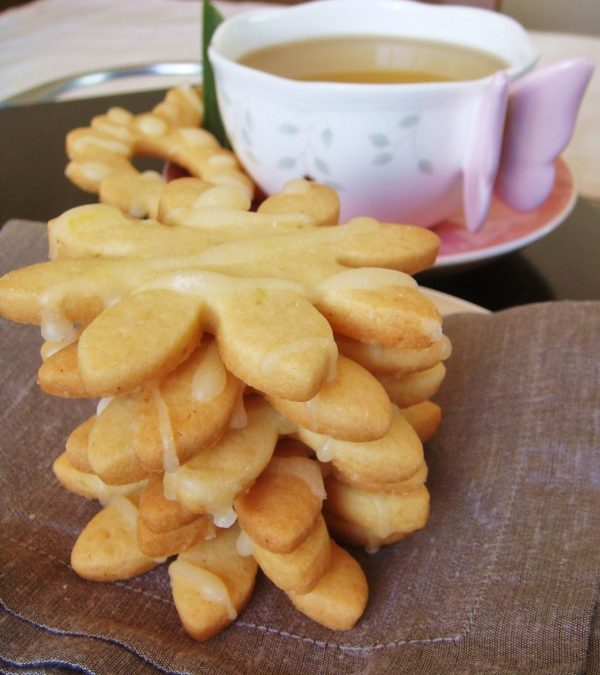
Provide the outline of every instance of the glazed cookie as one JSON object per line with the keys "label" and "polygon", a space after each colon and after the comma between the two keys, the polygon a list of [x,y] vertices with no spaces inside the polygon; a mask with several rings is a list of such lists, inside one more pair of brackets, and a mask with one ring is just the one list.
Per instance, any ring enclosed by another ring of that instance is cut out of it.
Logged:
{"label": "glazed cookie", "polygon": [[337,363],[335,378],[323,385],[315,397],[305,402],[296,402],[272,396],[268,398],[274,408],[293,423],[316,433],[333,436],[338,440],[365,441],[381,438],[388,432],[392,419],[392,409],[390,400],[384,389],[368,371],[345,357],[339,356]]}
{"label": "glazed cookie", "polygon": [[81,189],[99,194],[101,200],[137,217],[146,216],[155,217],[165,182],[161,175],[155,172],[139,172],[131,162],[135,155],[153,155],[174,162],[192,174],[213,185],[234,185],[251,196],[253,192],[253,183],[243,171],[233,153],[222,148],[212,134],[199,127],[203,116],[203,104],[201,91],[190,87],[179,87],[168,92],[165,99],[150,112],[135,115],[122,108],[111,108],[106,114],[95,117],[90,126],[73,130],[67,135],[66,148],[70,161],[65,172],[68,178]]}
{"label": "glazed cookie", "polygon": [[206,640],[222,630],[233,621],[244,608],[252,595],[257,569],[256,561],[250,556],[242,556],[237,552],[236,545],[240,530],[235,526],[225,530],[220,530],[215,538],[200,542],[186,552],[179,555],[169,566],[169,573],[175,606],[185,630],[196,640]]}
{"label": "glazed cookie", "polygon": [[199,516],[187,510],[177,501],[167,499],[164,494],[162,480],[162,475],[149,479],[145,488],[140,495],[139,504],[139,517],[152,532],[160,533],[178,529],[196,520]]}
{"label": "glazed cookie", "polygon": [[336,342],[340,352],[366,368],[378,376],[398,376],[428,369],[449,358],[451,354],[451,343],[448,337],[444,335],[427,347],[414,349],[398,347],[387,347],[377,343],[363,343],[341,335],[336,335]]}
{"label": "glazed cookie", "polygon": [[429,513],[429,493],[424,484],[418,485],[404,491],[375,492],[344,483],[333,476],[328,476],[325,480],[327,495],[326,512],[331,513],[351,523],[355,523],[383,541],[398,534],[405,536],[425,526]]}
{"label": "glazed cookie", "polygon": [[52,468],[55,476],[65,489],[87,499],[97,500],[103,504],[107,504],[113,496],[119,496],[138,495],[144,490],[146,481],[116,486],[112,486],[105,483],[95,474],[81,471],[73,466],[67,454],[63,452],[54,462]]}
{"label": "glazed cookie", "polygon": [[234,505],[242,529],[258,546],[274,553],[287,554],[298,548],[316,526],[316,522],[321,512],[322,501],[326,496],[320,469],[315,461],[302,456],[286,457],[279,455],[273,458],[249,490],[238,495],[235,500]]}
{"label": "glazed cookie", "polygon": [[428,441],[434,436],[438,429],[442,418],[442,409],[438,404],[432,401],[424,401],[402,409],[401,412],[415,430],[422,442],[424,443]]}
{"label": "glazed cookie", "polygon": [[328,567],[331,551],[331,541],[323,517],[320,513],[310,533],[299,546],[288,553],[275,553],[261,546],[251,539],[251,549],[252,555],[264,573],[276,586],[287,592],[307,593],[314,588]]}
{"label": "glazed cookie", "polygon": [[[103,204],[92,204],[75,207],[48,222],[49,256],[52,260],[91,257],[160,257],[198,254],[213,246],[230,241],[240,240],[277,233],[293,232],[316,228],[322,220],[307,213],[308,208],[301,211],[276,212],[248,211],[251,205],[246,195],[237,188],[228,186],[212,187],[197,181],[191,186],[189,182],[196,179],[179,179],[169,183],[161,200],[158,220],[133,218],[114,206]],[[315,194],[329,189],[324,186],[308,183],[305,199],[308,203]],[[194,186],[199,194],[191,204],[184,206],[191,197]],[[277,205],[282,208],[286,205],[284,201]],[[285,186],[280,194],[285,197]]]}
{"label": "glazed cookie", "polygon": [[139,550],[136,537],[138,509],[129,498],[122,496],[113,496],[105,507],[90,520],[77,539],[71,553],[71,565],[78,575],[89,580],[102,582],[124,580],[144,573],[157,566],[160,562],[144,554]]}
{"label": "glazed cookie", "polygon": [[331,549],[329,565],[315,586],[310,592],[303,594],[288,592],[288,597],[298,610],[315,621],[333,630],[350,630],[362,616],[368,600],[368,585],[365,575],[357,561],[344,549],[331,542]]}
{"label": "glazed cookie", "polygon": [[339,440],[299,428],[295,433],[295,437],[314,450],[320,462],[330,462],[335,475],[348,482],[357,482],[361,481],[395,483],[408,479],[419,469],[423,462],[423,449],[421,441],[412,427],[398,409],[394,407],[391,427],[387,434],[378,440],[360,443]]}
{"label": "glazed cookie", "polygon": [[189,511],[196,514],[211,513],[218,527],[229,527],[237,517],[233,509],[234,498],[249,488],[269,463],[275,447],[280,429],[281,419],[267,403],[258,398],[251,398],[246,402],[247,422],[243,427],[229,430],[217,444],[200,450],[174,471],[164,475],[164,493],[168,499],[175,499]]}
{"label": "glazed cookie", "polygon": [[443,363],[440,362],[428,369],[391,377],[381,377],[380,381],[392,402],[401,408],[405,408],[422,402],[430,398],[435,395],[442,383],[446,373],[446,369]]}

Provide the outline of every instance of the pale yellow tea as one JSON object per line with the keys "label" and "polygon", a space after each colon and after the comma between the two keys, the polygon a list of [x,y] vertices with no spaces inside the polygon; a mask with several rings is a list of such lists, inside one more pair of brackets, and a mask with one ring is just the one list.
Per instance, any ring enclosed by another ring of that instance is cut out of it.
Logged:
{"label": "pale yellow tea", "polygon": [[466,47],[440,42],[384,36],[344,36],[335,38],[318,38],[272,45],[249,53],[240,58],[239,62],[247,66],[289,79],[311,81],[363,83],[404,83],[458,81],[482,78],[507,67],[507,63],[492,54]]}

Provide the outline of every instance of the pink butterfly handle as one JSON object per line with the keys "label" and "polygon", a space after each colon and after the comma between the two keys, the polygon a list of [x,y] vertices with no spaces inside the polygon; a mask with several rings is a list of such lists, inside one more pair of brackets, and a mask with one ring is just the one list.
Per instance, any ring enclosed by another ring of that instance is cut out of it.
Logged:
{"label": "pink butterfly handle", "polygon": [[483,226],[491,203],[495,179],[498,171],[507,106],[509,85],[506,73],[500,71],[491,78],[480,94],[480,99],[472,124],[470,139],[467,145],[463,161],[462,177],[463,181],[462,193],[465,224],[469,232],[476,232]]}
{"label": "pink butterfly handle", "polygon": [[521,78],[510,87],[507,114],[507,121],[502,144],[501,157],[495,184],[495,193],[504,202],[517,210],[525,211],[537,208],[549,195],[553,188],[555,177],[555,160],[567,145],[571,138],[580,104],[594,69],[593,60],[583,58],[575,58],[542,67]]}

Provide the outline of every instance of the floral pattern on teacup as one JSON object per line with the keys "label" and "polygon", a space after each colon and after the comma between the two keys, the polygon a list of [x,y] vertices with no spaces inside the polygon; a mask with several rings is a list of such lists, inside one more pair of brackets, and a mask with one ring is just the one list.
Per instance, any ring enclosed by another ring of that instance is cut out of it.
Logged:
{"label": "floral pattern on teacup", "polygon": [[[290,144],[286,149],[285,154],[280,157],[277,163],[279,169],[292,171],[295,176],[302,175],[307,176],[342,192],[345,188],[341,183],[332,179],[332,170],[326,153],[334,147],[335,134],[328,119],[321,119],[316,121],[307,127],[303,128],[293,122],[284,122],[277,127],[278,132],[288,139],[298,139],[299,143]],[[296,146],[296,151],[292,150]]]}
{"label": "floral pattern on teacup", "polygon": [[[420,115],[416,113],[410,113],[403,116],[399,121],[396,129],[384,132],[380,131],[368,133],[368,139],[376,151],[371,164],[382,166],[392,162],[399,152],[404,149],[406,144],[412,145],[412,149],[419,171],[424,174],[433,174],[433,163],[428,159],[421,156],[418,147],[418,129],[420,122]],[[397,135],[400,128],[400,136]]]}

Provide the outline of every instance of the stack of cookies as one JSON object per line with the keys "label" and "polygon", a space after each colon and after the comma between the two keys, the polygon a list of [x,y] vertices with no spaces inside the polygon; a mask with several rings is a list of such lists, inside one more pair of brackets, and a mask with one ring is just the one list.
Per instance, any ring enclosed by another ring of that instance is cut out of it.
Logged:
{"label": "stack of cookies", "polygon": [[[431,399],[442,382],[450,346],[434,304],[409,276],[434,264],[439,241],[429,230],[359,218],[338,226],[339,201],[333,189],[299,178],[252,210],[253,186],[233,156],[200,127],[203,100],[194,89],[177,89],[149,114],[137,115],[116,108],[68,136],[69,176],[81,187],[100,194],[101,203],[74,208],[49,223],[50,261],[8,273],[0,281],[0,313],[9,319],[40,325],[44,339],[38,379],[43,391],[56,396],[99,398],[97,413],[73,430],[53,470],[64,487],[103,506],[75,541],[71,562],[76,573],[95,582],[127,579],[167,562],[175,605],[185,629],[196,639],[206,640],[232,622],[251,598],[258,567],[306,615],[331,629],[350,629],[361,616],[368,598],[367,580],[356,560],[333,540],[374,551],[426,525],[429,507],[423,443],[435,433],[442,413]],[[192,176],[167,182],[160,176],[139,174],[130,160],[137,153],[153,153],[184,166]]]}

